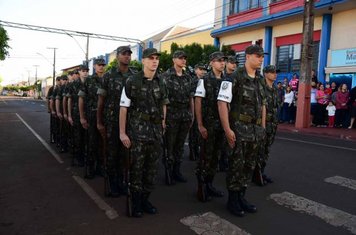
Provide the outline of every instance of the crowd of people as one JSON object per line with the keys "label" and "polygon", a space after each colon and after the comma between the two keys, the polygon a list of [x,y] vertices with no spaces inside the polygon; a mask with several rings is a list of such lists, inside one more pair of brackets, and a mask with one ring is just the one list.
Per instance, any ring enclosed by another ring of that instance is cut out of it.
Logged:
{"label": "crowd of people", "polygon": [[[277,77],[277,68],[271,64],[261,69],[264,56],[263,48],[258,45],[252,45],[246,48],[246,60],[244,66],[239,66],[235,56],[226,57],[220,50],[209,55],[209,70],[205,64],[195,64],[193,77],[186,69],[188,56],[183,50],[178,50],[173,53],[173,67],[162,73],[158,72],[160,54],[154,47],[143,50],[142,71],[135,71],[129,67],[132,52],[129,46],[120,46],[117,50],[117,66],[105,72],[106,61],[98,58],[94,62],[94,75],[88,76],[89,67],[82,65],[79,69],[56,78],[56,86],[51,88],[48,94],[48,107],[51,119],[51,143],[55,143],[61,152],[72,152],[72,166],[84,167],[84,178],[89,179],[99,176],[104,176],[104,194],[108,197],[117,197],[127,195],[128,216],[141,217],[145,214],[156,214],[158,210],[150,201],[150,196],[153,191],[159,163],[161,159],[165,169],[165,184],[170,185],[188,182],[182,172],[185,140],[189,134],[189,159],[198,161],[195,172],[197,179],[197,199],[202,202],[206,202],[215,197],[224,197],[224,192],[214,187],[214,178],[218,170],[226,171],[226,184],[228,193],[227,208],[233,215],[240,216],[257,211],[257,207],[246,199],[247,187],[251,181],[262,187],[274,181],[264,173],[279,122],[294,123],[298,88],[298,78],[296,73],[291,80],[285,79],[283,83],[274,84]],[[336,115],[335,126],[345,125],[348,109],[351,103],[355,115],[355,95],[349,95],[346,85],[341,85],[339,91],[335,91],[335,83],[330,86],[314,82],[312,90],[312,104],[313,123],[319,126],[326,125],[326,112]],[[330,126],[334,119],[327,119]]]}
{"label": "crowd of people", "polygon": [[[343,83],[338,85],[334,82],[324,84],[312,79],[311,85],[310,106],[310,126],[319,127],[326,127],[345,128],[352,129],[356,114],[356,89],[355,87],[349,91],[347,85]],[[280,104],[279,115],[279,122],[284,124],[284,122],[293,124],[295,122],[297,106],[298,92],[298,86],[299,80],[297,74],[294,74],[292,79],[288,82],[288,78],[284,78],[283,82],[277,82],[278,94],[278,100]]]}

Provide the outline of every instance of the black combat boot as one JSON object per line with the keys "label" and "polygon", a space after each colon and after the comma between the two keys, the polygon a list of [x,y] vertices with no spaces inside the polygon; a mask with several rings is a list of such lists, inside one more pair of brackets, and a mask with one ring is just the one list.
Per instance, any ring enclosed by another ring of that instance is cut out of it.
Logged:
{"label": "black combat boot", "polygon": [[84,177],[87,179],[93,179],[95,176],[95,166],[94,162],[90,161],[87,161],[85,167],[85,172]]}
{"label": "black combat boot", "polygon": [[119,183],[117,179],[119,178],[115,175],[108,175],[106,181],[107,179],[106,185],[107,189],[106,196],[110,197],[114,197],[115,198],[120,196],[119,187],[118,188]]}
{"label": "black combat boot", "polygon": [[154,207],[148,199],[150,195],[150,193],[146,192],[147,193],[142,193],[142,205],[141,203],[143,211],[149,214],[156,214],[158,211],[156,207]]}
{"label": "black combat boot", "polygon": [[175,163],[173,167],[173,177],[172,177],[175,181],[185,183],[187,182],[187,179],[184,177],[183,176],[180,170],[180,165],[182,164],[178,163]]}
{"label": "black combat boot", "polygon": [[132,216],[138,218],[143,216],[142,203],[142,197],[141,193],[137,192],[133,192],[132,195]]}
{"label": "black combat boot", "polygon": [[261,169],[262,177],[264,181],[265,184],[273,183],[273,180],[265,174],[264,173],[266,165],[266,163],[263,163]]}
{"label": "black combat boot", "polygon": [[213,177],[209,176],[207,176],[206,179],[206,186],[208,195],[212,197],[223,197],[224,195],[224,193],[222,191],[218,190],[212,185],[213,179]]}
{"label": "black combat boot", "polygon": [[229,189],[229,195],[228,199],[227,208],[230,212],[231,213],[237,216],[242,217],[243,217],[245,213],[243,209],[242,209],[238,200],[238,192],[236,191],[230,191]]}
{"label": "black combat boot", "polygon": [[251,204],[245,199],[246,187],[242,187],[244,188],[240,191],[238,191],[238,201],[240,205],[243,210],[250,213],[254,213],[257,212],[257,207],[252,204]]}

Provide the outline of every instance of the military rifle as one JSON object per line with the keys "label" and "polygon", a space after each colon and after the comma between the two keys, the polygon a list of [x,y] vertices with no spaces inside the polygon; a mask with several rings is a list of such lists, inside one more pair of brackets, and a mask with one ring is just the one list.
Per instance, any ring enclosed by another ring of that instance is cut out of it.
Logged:
{"label": "military rifle", "polygon": [[199,201],[204,202],[208,201],[208,197],[206,184],[204,176],[204,172],[205,158],[205,142],[206,141],[202,140],[202,147],[200,150],[200,161],[199,168],[196,173],[198,182],[197,197]]}
{"label": "military rifle", "polygon": [[168,153],[167,148],[167,140],[166,133],[163,133],[163,161],[165,169],[165,181],[166,185],[171,185],[172,183],[172,174],[171,176],[172,170],[172,166],[170,166],[169,161]]}
{"label": "military rifle", "polygon": [[110,191],[111,193],[109,178],[108,174],[107,159],[107,146],[106,131],[103,136],[102,134],[102,153],[104,169],[104,192],[105,196],[110,196]]}

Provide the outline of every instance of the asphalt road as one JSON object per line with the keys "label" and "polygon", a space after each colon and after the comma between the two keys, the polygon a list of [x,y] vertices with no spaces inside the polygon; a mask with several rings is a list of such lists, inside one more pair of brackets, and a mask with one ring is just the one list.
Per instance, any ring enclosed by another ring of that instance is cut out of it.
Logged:
{"label": "asphalt road", "polygon": [[[12,99],[0,97],[0,234],[189,234],[251,234],[255,235],[278,234],[311,234],[315,235],[356,234],[356,143],[348,141],[288,133],[278,133],[266,171],[276,182],[265,187],[251,185],[247,193],[247,198],[258,206],[258,212],[241,218],[231,215],[226,209],[227,196],[204,203],[198,202],[195,197],[196,181],[194,170],[196,163],[188,160],[186,155],[183,164],[183,172],[189,183],[166,187],[163,182],[163,166],[160,167],[156,190],[152,195],[152,202],[160,210],[158,215],[145,215],[142,219],[128,218],[125,214],[125,196],[115,199],[103,197],[103,178],[99,177],[92,180],[82,180],[83,169],[70,167],[70,154],[59,154],[54,145],[49,144],[49,118],[44,101],[29,99]],[[225,190],[225,173],[219,172],[214,183],[219,188]]]}

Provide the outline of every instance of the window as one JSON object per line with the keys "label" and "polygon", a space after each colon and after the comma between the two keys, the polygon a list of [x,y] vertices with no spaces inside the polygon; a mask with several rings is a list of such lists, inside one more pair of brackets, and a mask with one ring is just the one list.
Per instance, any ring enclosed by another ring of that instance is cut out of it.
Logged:
{"label": "window", "polygon": [[230,0],[230,2],[229,13],[232,14],[241,12],[252,9],[257,8],[262,6],[262,2],[267,0]]}
{"label": "window", "polygon": [[243,52],[236,52],[236,57],[238,61],[238,67],[244,67],[246,60],[246,56],[245,51],[241,51]]}
{"label": "window", "polygon": [[271,0],[271,3],[275,3],[283,0]]}
{"label": "window", "polygon": [[[289,73],[298,72],[300,71],[301,61],[301,57],[300,53],[301,49],[301,45],[299,44],[295,44],[291,45],[285,45],[277,47],[277,68],[283,73]],[[313,68],[316,72],[317,70],[318,63],[319,47],[319,42],[314,42],[313,51]]]}

